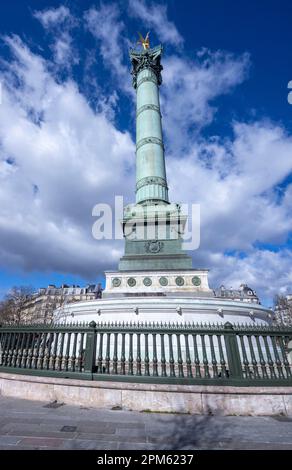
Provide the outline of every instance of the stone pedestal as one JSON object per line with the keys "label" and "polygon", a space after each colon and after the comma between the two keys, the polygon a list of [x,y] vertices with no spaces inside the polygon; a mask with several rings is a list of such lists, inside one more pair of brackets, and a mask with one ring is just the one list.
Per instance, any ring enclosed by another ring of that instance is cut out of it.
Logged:
{"label": "stone pedestal", "polygon": [[180,296],[187,297],[208,296],[213,297],[215,293],[209,288],[208,281],[208,270],[203,270],[192,269],[188,270],[179,270],[131,271],[123,272],[119,271],[113,272],[106,272],[106,287],[103,293],[103,298],[119,296]]}

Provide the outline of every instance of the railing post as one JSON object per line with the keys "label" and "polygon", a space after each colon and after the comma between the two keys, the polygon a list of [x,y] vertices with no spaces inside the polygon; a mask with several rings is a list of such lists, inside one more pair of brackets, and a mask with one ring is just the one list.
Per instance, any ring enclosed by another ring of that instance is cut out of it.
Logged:
{"label": "railing post", "polygon": [[86,341],[85,351],[84,364],[84,372],[87,374],[92,374],[96,369],[96,345],[97,341],[96,326],[96,322],[92,321],[89,324],[89,328],[87,332]]}
{"label": "railing post", "polygon": [[238,379],[242,379],[243,377],[241,361],[236,335],[234,331],[233,325],[229,322],[224,324],[224,337],[226,350],[227,358],[229,369],[229,374],[230,378]]}

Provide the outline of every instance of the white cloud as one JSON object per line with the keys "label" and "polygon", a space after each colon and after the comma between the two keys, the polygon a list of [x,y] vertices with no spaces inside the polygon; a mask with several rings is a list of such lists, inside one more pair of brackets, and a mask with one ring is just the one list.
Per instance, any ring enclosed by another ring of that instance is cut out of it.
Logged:
{"label": "white cloud", "polygon": [[33,54],[17,37],[6,38],[13,58],[6,66],[5,74],[1,78],[3,82],[3,100],[0,109],[0,180],[0,210],[1,262],[6,266],[37,270],[68,272],[91,277],[117,260],[121,244],[99,243],[92,238],[91,231],[93,220],[90,213],[97,202],[112,202],[113,196],[122,188],[125,195],[134,187],[133,174],[131,170],[134,147],[129,134],[118,131],[106,117],[104,112],[94,113],[74,82],[57,83],[49,72],[43,59]]}
{"label": "white cloud", "polygon": [[280,200],[278,193],[275,189],[292,171],[292,138],[286,134],[281,127],[265,122],[259,122],[248,125],[234,122],[234,139],[221,141],[215,139],[213,143],[203,141],[193,145],[192,151],[186,156],[181,158],[169,158],[168,163],[170,185],[175,198],[201,203],[202,233],[204,246],[209,246],[216,250],[243,250],[250,249],[256,240],[266,243],[283,243],[292,227],[291,211],[290,207],[291,191],[290,185],[285,188]]}
{"label": "white cloud", "polygon": [[167,16],[167,6],[162,4],[153,3],[149,4],[141,0],[129,0],[129,14],[142,21],[142,27],[153,28],[155,32],[158,37],[163,43],[167,43],[176,46],[180,46],[184,43],[182,36],[178,31],[174,23],[170,21]]}
{"label": "white cloud", "polygon": [[174,55],[164,58],[163,84],[161,88],[162,98],[162,107],[165,124],[164,128],[171,150],[183,153],[194,141],[194,135],[197,139],[200,129],[211,123],[216,112],[216,108],[212,105],[212,101],[219,96],[229,93],[238,85],[246,79],[249,67],[249,55],[245,54],[236,57],[229,53],[221,51],[210,51],[204,50],[203,54],[199,52],[192,60],[180,56]]}
{"label": "white cloud", "polygon": [[276,294],[286,294],[291,292],[292,276],[291,266],[292,258],[292,254],[290,250],[285,249],[278,252],[266,250],[253,250],[243,258],[239,258],[234,256],[225,256],[221,253],[214,254],[210,258],[213,267],[210,276],[211,281],[218,286],[224,281],[226,287],[238,288],[241,283],[246,283],[251,286],[255,287],[260,297],[267,305],[272,306],[272,301]]}
{"label": "white cloud", "polygon": [[34,16],[40,21],[45,28],[49,28],[53,27],[58,26],[62,23],[68,23],[72,24],[73,18],[68,8],[62,5],[57,8],[46,9],[41,11],[34,12]]}
{"label": "white cloud", "polygon": [[126,39],[122,34],[125,28],[124,24],[119,17],[120,13],[116,4],[101,4],[100,8],[93,7],[89,10],[85,12],[84,18],[88,29],[97,41],[100,48],[100,53],[103,59],[104,64],[106,68],[110,69],[112,74],[115,78],[115,87],[118,87],[129,93],[133,94],[133,92],[129,78],[128,68],[124,64],[124,49],[127,47],[128,43]]}
{"label": "white cloud", "polygon": [[34,17],[39,20],[42,25],[47,32],[52,34],[53,42],[51,46],[54,56],[54,63],[58,66],[69,70],[73,65],[79,63],[79,58],[76,47],[74,47],[73,42],[72,30],[78,25],[77,19],[73,16],[68,8],[62,5],[57,8],[50,8],[40,11],[34,11]]}
{"label": "white cloud", "polygon": [[[284,245],[292,229],[291,204],[292,188],[290,184],[279,191],[278,187],[292,171],[292,138],[279,126],[266,121],[250,123],[234,123],[234,138],[227,139],[214,138],[208,141],[201,140],[193,145],[190,153],[180,158],[169,158],[167,163],[172,200],[176,200],[201,203],[201,247],[193,255],[195,265],[211,269],[211,278],[216,286],[223,282],[234,287],[242,282],[249,282],[266,296],[277,290],[286,289],[292,275],[292,271],[287,260],[292,256],[288,249],[275,254],[271,251],[256,249],[256,244],[269,245]],[[223,253],[236,252],[231,256]],[[272,261],[278,266],[275,271]],[[243,260],[240,253],[244,253]],[[274,284],[270,283],[274,277]]]}

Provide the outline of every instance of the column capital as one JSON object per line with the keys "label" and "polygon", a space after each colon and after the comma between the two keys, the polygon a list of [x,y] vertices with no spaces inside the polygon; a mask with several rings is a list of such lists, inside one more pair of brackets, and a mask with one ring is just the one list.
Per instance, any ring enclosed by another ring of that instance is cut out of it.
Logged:
{"label": "column capital", "polygon": [[157,80],[157,84],[161,86],[162,80],[161,72],[163,68],[161,64],[161,57],[163,49],[161,45],[157,46],[157,47],[143,51],[137,51],[133,49],[130,50],[130,56],[132,67],[131,73],[133,77],[133,86],[136,90],[137,86],[137,77],[139,72],[144,69],[151,69],[155,76]]}

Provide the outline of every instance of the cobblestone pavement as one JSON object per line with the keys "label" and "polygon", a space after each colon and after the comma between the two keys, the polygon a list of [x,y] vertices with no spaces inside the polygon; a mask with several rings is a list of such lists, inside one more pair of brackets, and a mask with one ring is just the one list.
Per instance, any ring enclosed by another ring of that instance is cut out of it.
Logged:
{"label": "cobblestone pavement", "polygon": [[11,449],[96,449],[100,450],[139,449],[143,450],[162,449],[174,450],[193,449],[292,449],[292,418],[277,417],[200,416],[177,414],[143,413],[119,410],[99,410],[82,407],[64,405],[60,403],[45,403],[4,397],[0,397],[0,450]]}

